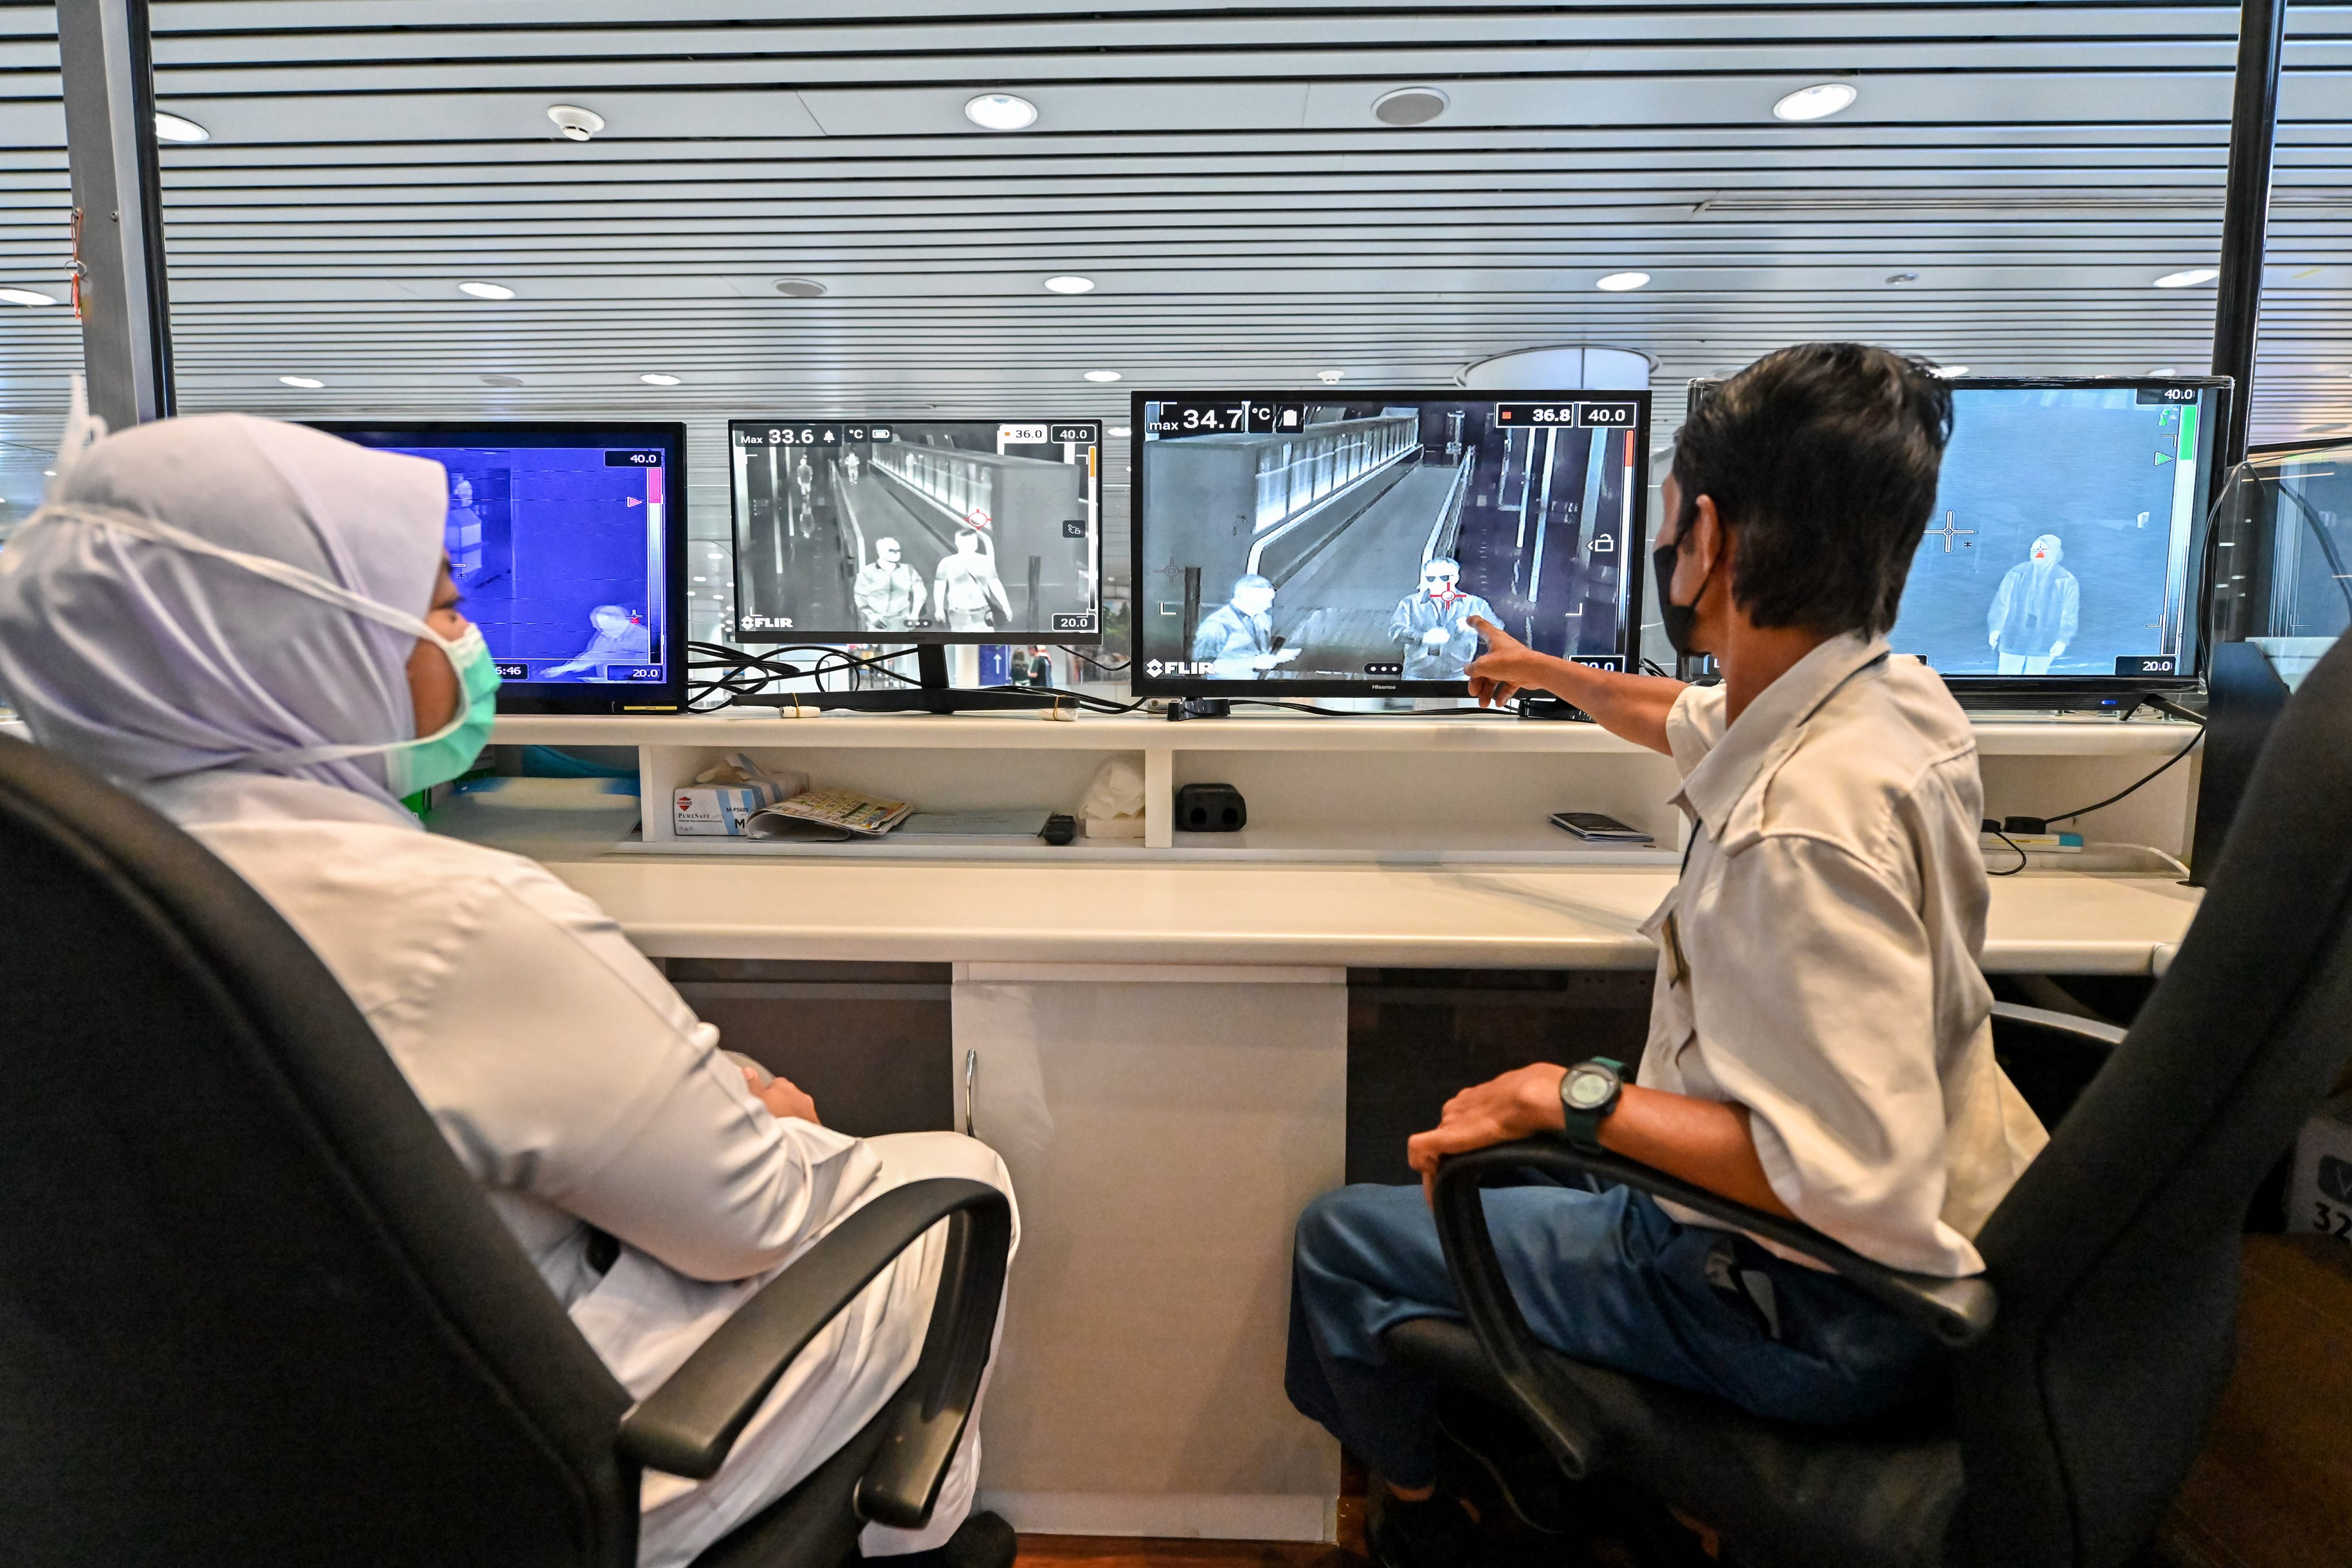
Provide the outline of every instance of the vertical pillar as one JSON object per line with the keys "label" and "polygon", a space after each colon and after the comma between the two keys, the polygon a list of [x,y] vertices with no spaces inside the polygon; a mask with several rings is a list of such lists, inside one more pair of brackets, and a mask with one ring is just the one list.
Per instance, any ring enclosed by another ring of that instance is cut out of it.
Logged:
{"label": "vertical pillar", "polygon": [[2237,387],[2219,459],[2231,468],[2244,458],[2248,442],[2284,26],[2286,0],[2242,0],[2211,373],[2235,378]]}
{"label": "vertical pillar", "polygon": [[173,378],[146,0],[58,0],[61,71],[77,238],[77,287],[90,405],[114,429],[171,416]]}

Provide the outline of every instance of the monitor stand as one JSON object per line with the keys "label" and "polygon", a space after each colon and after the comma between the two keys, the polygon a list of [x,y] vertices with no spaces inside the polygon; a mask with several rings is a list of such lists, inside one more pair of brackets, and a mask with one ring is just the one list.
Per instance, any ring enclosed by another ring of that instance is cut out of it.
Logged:
{"label": "monitor stand", "polygon": [[917,645],[918,681],[913,685],[851,691],[808,691],[738,697],[734,706],[807,707],[867,712],[923,712],[947,714],[962,711],[1041,710],[1069,700],[1019,687],[958,689],[950,686],[946,645],[925,643]]}

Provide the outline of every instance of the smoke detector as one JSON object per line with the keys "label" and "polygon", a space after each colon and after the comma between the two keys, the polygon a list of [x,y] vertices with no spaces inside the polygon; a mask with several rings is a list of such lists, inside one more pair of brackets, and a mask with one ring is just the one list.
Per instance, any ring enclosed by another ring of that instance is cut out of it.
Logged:
{"label": "smoke detector", "polygon": [[547,115],[563,137],[575,142],[586,142],[604,129],[607,121],[602,116],[587,109],[568,105],[554,105],[546,110]]}

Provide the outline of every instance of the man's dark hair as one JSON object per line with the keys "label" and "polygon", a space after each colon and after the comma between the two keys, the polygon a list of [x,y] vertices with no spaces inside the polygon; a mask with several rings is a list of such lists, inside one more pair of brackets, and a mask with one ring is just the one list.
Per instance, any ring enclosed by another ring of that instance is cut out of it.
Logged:
{"label": "man's dark hair", "polygon": [[1672,468],[1683,500],[1676,538],[1694,517],[1697,497],[1712,497],[1722,522],[1737,539],[1733,602],[1757,625],[1876,635],[1894,625],[1906,579],[1934,504],[1940,460],[1953,425],[1949,389],[1927,363],[1860,343],[1799,344],[1765,356],[1718,386],[1690,414],[1678,437]]}

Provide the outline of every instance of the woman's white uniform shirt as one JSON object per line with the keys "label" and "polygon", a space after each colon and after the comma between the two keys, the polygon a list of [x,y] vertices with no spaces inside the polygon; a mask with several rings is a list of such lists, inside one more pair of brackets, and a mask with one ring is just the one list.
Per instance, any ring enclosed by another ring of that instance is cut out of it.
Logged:
{"label": "woman's white uniform shirt", "polygon": [[[1002,1164],[984,1146],[946,1132],[862,1140],[770,1112],[675,991],[594,904],[530,860],[428,834],[383,789],[379,758],[342,758],[265,772],[206,762],[412,733],[398,637],[224,563],[176,554],[87,519],[36,517],[1,559],[0,668],[39,739],[100,768],[173,816],[265,895],[335,973],[540,1274],[615,1375],[638,1397],[656,1385],[751,1293],[859,1205],[909,1179],[954,1174],[1010,1186]],[[422,610],[436,567],[444,483],[436,468],[287,426],[228,417],[166,422],[102,442],[68,479],[96,507],[140,514]],[[894,1264],[797,1359],[710,1482],[646,1477],[640,1563],[678,1565],[804,1477],[875,1415],[915,1365],[940,1267],[943,1226]],[[922,1550],[944,1541],[970,1510],[980,1458],[976,1416],[929,1527],[919,1533],[868,1528],[868,1556]],[[331,496],[425,502],[409,529],[353,527]],[[600,1276],[587,1258],[591,1225],[624,1243],[619,1260]],[[311,691],[341,671],[346,690]]]}

